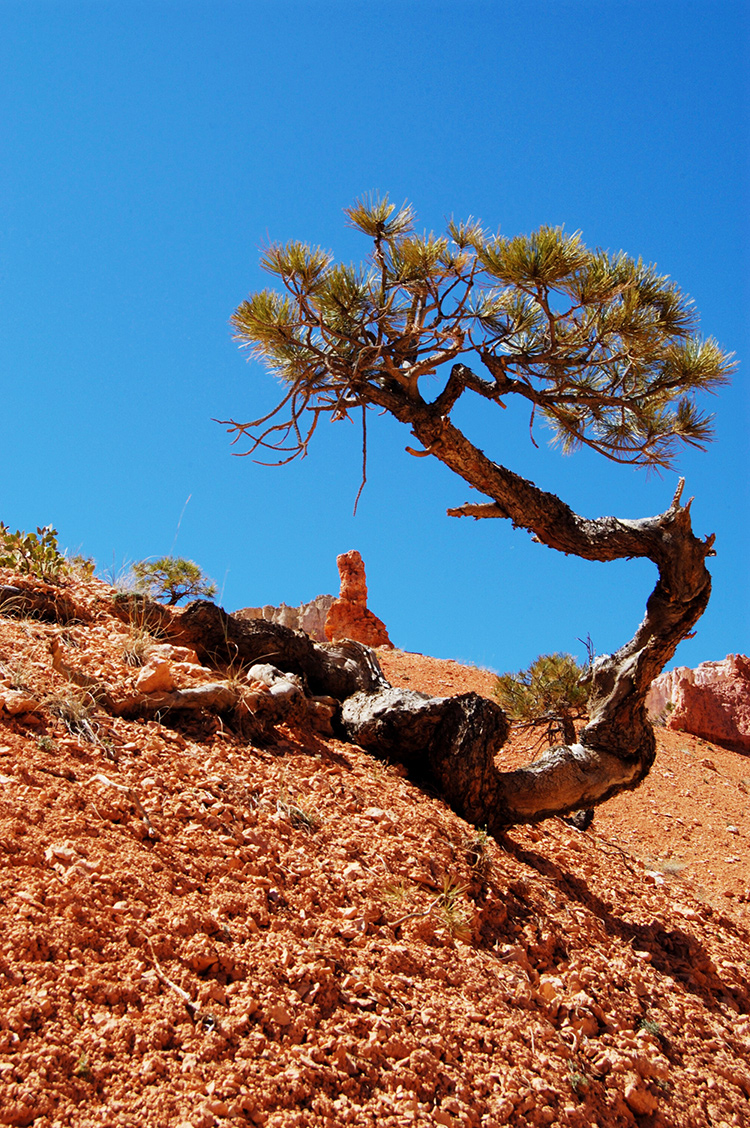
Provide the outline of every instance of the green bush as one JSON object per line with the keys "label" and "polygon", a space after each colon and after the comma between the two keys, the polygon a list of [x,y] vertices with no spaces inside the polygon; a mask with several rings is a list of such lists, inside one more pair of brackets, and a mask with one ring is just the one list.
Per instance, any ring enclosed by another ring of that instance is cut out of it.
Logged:
{"label": "green bush", "polygon": [[205,575],[200,567],[191,560],[166,556],[153,561],[143,561],[135,563],[132,568],[135,577],[137,590],[172,607],[184,598],[201,598],[212,599],[217,591],[216,585]]}
{"label": "green bush", "polygon": [[4,523],[0,522],[0,565],[49,581],[56,579],[67,570],[68,565],[65,556],[58,550],[57,539],[57,530],[50,525],[43,527],[37,527],[36,533],[28,533],[18,530],[12,533]]}
{"label": "green bush", "polygon": [[561,729],[566,743],[575,741],[574,720],[585,713],[588,697],[587,668],[579,665],[569,653],[554,653],[540,656],[527,668],[515,674],[507,673],[499,676],[494,691],[495,698],[511,719],[532,724],[548,724],[551,736],[556,726]]}

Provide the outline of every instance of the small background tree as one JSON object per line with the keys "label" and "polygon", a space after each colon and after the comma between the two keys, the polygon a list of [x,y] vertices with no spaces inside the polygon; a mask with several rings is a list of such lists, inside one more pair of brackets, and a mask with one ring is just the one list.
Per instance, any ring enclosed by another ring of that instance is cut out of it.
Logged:
{"label": "small background tree", "polygon": [[510,719],[536,727],[546,726],[546,734],[549,745],[553,745],[560,734],[565,744],[573,744],[576,739],[575,721],[585,716],[588,697],[589,670],[578,664],[572,655],[565,653],[539,655],[528,668],[515,674],[507,673],[499,676],[493,694]]}
{"label": "small background tree", "polygon": [[173,607],[182,599],[191,598],[213,599],[217,590],[216,585],[207,577],[199,566],[191,560],[166,556],[153,561],[143,561],[135,563],[132,568],[138,590]]}

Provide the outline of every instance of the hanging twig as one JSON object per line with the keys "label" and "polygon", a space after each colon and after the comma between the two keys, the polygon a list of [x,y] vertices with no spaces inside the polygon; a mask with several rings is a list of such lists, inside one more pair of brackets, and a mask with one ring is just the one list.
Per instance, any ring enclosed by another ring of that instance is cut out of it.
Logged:
{"label": "hanging twig", "polygon": [[362,404],[362,477],[360,486],[355,501],[353,511],[353,516],[356,516],[358,504],[366,483],[367,477],[366,473],[367,467],[367,440],[366,417],[366,406]]}

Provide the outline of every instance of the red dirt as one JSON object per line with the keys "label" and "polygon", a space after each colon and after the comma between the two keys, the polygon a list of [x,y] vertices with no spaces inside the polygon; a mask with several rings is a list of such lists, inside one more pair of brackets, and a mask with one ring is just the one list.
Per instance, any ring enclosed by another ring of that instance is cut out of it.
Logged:
{"label": "red dirt", "polygon": [[[93,706],[76,736],[52,710],[80,693],[51,668],[50,641],[61,636],[77,668],[117,686],[138,673],[123,661],[138,639],[111,614],[112,590],[97,582],[68,582],[68,595],[91,621],[67,625],[0,617],[0,681],[43,703],[35,713],[0,716],[0,1123],[41,1128],[266,1126],[453,1126],[544,1125],[664,1128],[750,1124],[750,1013],[747,861],[731,862],[747,832],[741,778],[750,771],[741,757],[666,733],[656,767],[642,789],[599,810],[592,830],[582,835],[555,818],[492,842],[390,767],[339,741],[281,728],[272,747],[255,748],[208,715],[174,726],[118,719]],[[491,674],[413,655],[379,652],[390,680],[432,692],[491,691]],[[687,862],[677,876],[665,864]]]}

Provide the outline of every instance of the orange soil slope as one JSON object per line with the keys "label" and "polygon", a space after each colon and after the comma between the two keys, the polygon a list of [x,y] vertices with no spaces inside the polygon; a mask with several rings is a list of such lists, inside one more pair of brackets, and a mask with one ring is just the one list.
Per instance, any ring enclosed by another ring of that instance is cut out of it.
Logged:
{"label": "orange soil slope", "polygon": [[[555,819],[490,842],[440,802],[354,746],[281,727],[268,747],[253,747],[215,716],[170,723],[123,721],[93,705],[81,724],[54,716],[75,691],[51,665],[50,643],[58,637],[93,678],[132,680],[133,632],[111,615],[111,590],[101,583],[68,581],[67,597],[91,616],[85,625],[0,617],[0,682],[43,703],[37,712],[0,716],[0,1123],[35,1126],[209,1128],[214,1125],[325,1126],[624,1126],[744,1125],[750,1122],[750,995],[747,988],[750,942],[738,882],[732,902],[717,884],[690,885],[693,856],[679,878],[648,869],[627,839],[625,803],[640,803],[654,821],[681,818],[670,779],[655,772],[642,791],[597,815],[593,831],[582,835]],[[717,769],[685,767],[677,744],[673,754],[705,817],[685,842],[673,831],[672,858],[697,847],[731,790],[729,765],[711,748]],[[448,664],[441,693],[485,676]],[[405,665],[400,672],[416,688],[437,688]],[[413,656],[382,657],[394,682],[396,664]],[[734,879],[741,864],[725,863]]]}

